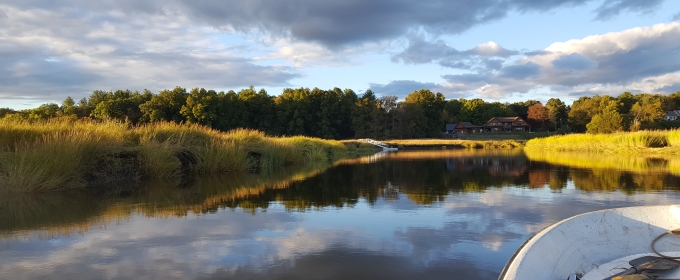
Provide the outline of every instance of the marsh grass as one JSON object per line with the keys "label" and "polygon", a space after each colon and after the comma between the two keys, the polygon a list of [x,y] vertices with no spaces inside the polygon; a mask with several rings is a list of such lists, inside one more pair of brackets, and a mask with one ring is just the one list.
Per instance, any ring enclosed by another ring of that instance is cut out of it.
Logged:
{"label": "marsh grass", "polygon": [[181,169],[182,165],[178,158],[175,155],[175,147],[167,142],[160,143],[156,141],[150,141],[141,146],[138,147],[140,168],[145,177],[159,179],[176,177],[181,175]]}
{"label": "marsh grass", "polygon": [[448,139],[416,139],[414,140],[386,140],[385,143],[401,147],[422,148],[433,147],[474,148],[497,149],[514,148],[519,148],[524,146],[523,142],[519,140],[470,140]]}
{"label": "marsh grass", "polygon": [[526,148],[531,149],[537,149],[563,151],[579,151],[602,152],[625,153],[634,154],[651,152],[664,154],[667,153],[678,153],[680,150],[676,149],[669,149],[669,147],[676,147],[680,146],[680,133],[677,131],[640,131],[636,132],[624,132],[609,134],[573,134],[532,139],[526,143]]}
{"label": "marsh grass", "polygon": [[642,173],[646,174],[651,173],[666,173],[679,174],[671,167],[679,164],[680,160],[676,160],[671,157],[651,157],[639,155],[613,155],[604,156],[600,153],[576,152],[556,152],[546,153],[543,151],[531,149],[524,151],[525,155],[532,161],[537,161],[546,162],[551,164],[578,168],[597,169],[620,170],[637,173]]}
{"label": "marsh grass", "polygon": [[40,122],[24,122],[0,121],[0,191],[24,192],[79,188],[99,182],[134,180],[141,178],[175,178],[188,173],[218,174],[246,170],[274,170],[283,166],[318,161],[326,161],[344,156],[348,149],[339,142],[306,137],[269,137],[260,131],[245,129],[238,129],[224,133],[202,126],[190,124],[156,123],[133,127],[125,123],[63,120],[51,120]]}

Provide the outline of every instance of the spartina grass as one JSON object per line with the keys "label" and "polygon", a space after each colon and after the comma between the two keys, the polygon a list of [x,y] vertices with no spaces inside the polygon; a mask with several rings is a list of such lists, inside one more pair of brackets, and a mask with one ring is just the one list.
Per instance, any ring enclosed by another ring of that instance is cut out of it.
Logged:
{"label": "spartina grass", "polygon": [[[674,132],[664,131],[638,131],[636,132],[623,132],[608,134],[573,134],[532,139],[527,142],[526,148],[531,149],[537,149],[563,151],[580,151],[603,152],[634,153],[651,152],[650,148],[665,148],[671,146],[674,140],[670,140],[673,136],[669,138]],[[673,153],[673,150],[664,149],[660,150],[655,150],[655,152],[666,153]]]}
{"label": "spartina grass", "polygon": [[680,147],[680,130],[676,129],[668,131],[667,140],[670,146],[673,147]]}
{"label": "spartina grass", "polygon": [[87,147],[82,142],[82,138],[62,133],[51,135],[46,135],[32,143],[19,144],[15,146],[13,151],[7,152],[0,158],[0,188],[15,192],[38,191],[47,191],[62,188],[75,188],[84,186],[85,182],[81,178],[80,173],[84,159],[87,153]]}
{"label": "spartina grass", "polygon": [[76,121],[66,119],[35,122],[19,121],[0,121],[0,190],[19,192],[30,191],[42,191],[81,187],[99,182],[108,182],[126,180],[136,180],[141,177],[160,179],[172,178],[193,172],[215,174],[246,170],[274,170],[287,165],[323,161],[340,157],[347,153],[347,148],[339,142],[306,137],[295,137],[279,138],[266,136],[263,132],[247,129],[238,129],[223,133],[203,126],[192,124],[157,123],[131,127],[127,124],[110,121],[99,122],[91,121]]}
{"label": "spartina grass", "polygon": [[250,169],[253,167],[253,159],[248,157],[248,153],[241,147],[235,145],[235,144],[219,139],[213,139],[203,150],[198,157],[197,171],[201,173],[216,174],[238,171],[242,171]]}
{"label": "spartina grass", "polygon": [[140,170],[144,177],[159,179],[176,177],[181,175],[181,171],[182,165],[178,158],[175,155],[175,150],[169,142],[159,143],[155,141],[149,141],[138,148],[140,166]]}

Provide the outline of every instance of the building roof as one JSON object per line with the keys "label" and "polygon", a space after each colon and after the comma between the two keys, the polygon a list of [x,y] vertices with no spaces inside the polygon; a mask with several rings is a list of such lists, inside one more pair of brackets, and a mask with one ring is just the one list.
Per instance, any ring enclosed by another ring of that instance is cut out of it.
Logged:
{"label": "building roof", "polygon": [[481,126],[477,126],[469,122],[459,122],[459,125],[458,123],[457,128],[481,128]]}
{"label": "building roof", "polygon": [[457,125],[458,124],[446,124],[446,126],[445,130],[449,131],[450,130],[455,130],[455,129]]}
{"label": "building roof", "polygon": [[517,125],[513,124],[510,126],[515,127],[528,127],[532,126],[528,124],[525,120],[518,116],[514,117],[494,117],[489,120],[484,126],[487,127],[500,127],[505,125],[490,125],[490,124],[494,119],[501,123],[510,123],[518,121],[520,121],[524,123],[521,125]]}
{"label": "building roof", "polygon": [[519,120],[520,120],[524,121],[519,117],[518,116],[516,117],[494,117],[498,120],[502,122],[511,122]]}
{"label": "building roof", "polygon": [[666,116],[674,116],[679,117],[680,115],[680,111],[678,110],[674,110],[672,111],[668,111],[666,112]]}

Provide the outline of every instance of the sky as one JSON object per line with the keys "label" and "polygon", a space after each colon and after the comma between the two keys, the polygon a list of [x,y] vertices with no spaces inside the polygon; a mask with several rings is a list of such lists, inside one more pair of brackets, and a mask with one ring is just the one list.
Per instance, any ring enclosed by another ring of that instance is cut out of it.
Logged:
{"label": "sky", "polygon": [[680,90],[680,1],[674,0],[340,0],[100,0],[3,0],[0,4],[0,107],[19,109],[33,108],[45,103],[61,103],[68,95],[77,101],[97,90],[107,91],[121,89],[159,91],[176,87],[239,91],[251,85],[278,96],[284,88],[349,88],[360,94],[370,89],[378,95],[396,95],[401,101],[414,90],[427,89],[444,94],[448,98],[481,98],[488,102],[510,102],[559,98],[569,104],[580,97],[606,94],[616,96],[625,91],[636,93],[672,93]]}

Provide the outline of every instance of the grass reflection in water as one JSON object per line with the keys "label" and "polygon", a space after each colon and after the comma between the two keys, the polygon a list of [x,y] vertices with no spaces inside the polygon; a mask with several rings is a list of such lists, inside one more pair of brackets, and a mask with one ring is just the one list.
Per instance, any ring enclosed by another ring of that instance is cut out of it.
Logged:
{"label": "grass reflection in water", "polygon": [[207,214],[223,209],[241,210],[255,214],[259,211],[266,211],[273,203],[282,205],[288,211],[309,211],[329,207],[354,207],[361,199],[372,206],[377,200],[392,201],[404,198],[417,205],[427,205],[444,201],[447,196],[463,193],[482,193],[491,188],[548,188],[559,192],[573,182],[574,188],[585,191],[622,191],[627,194],[665,189],[670,185],[680,185],[674,166],[679,166],[673,158],[653,158],[552,152],[547,154],[529,152],[525,155],[520,149],[500,150],[472,150],[463,149],[379,154],[367,157],[339,161],[335,163],[319,162],[264,174],[238,173],[226,177],[204,176],[191,177],[181,181],[147,181],[130,190],[103,194],[79,191],[42,194],[20,194],[0,197],[0,236],[7,238],[22,237],[46,238],[86,232],[91,229],[124,222],[134,214],[157,218]]}

